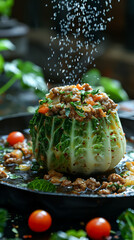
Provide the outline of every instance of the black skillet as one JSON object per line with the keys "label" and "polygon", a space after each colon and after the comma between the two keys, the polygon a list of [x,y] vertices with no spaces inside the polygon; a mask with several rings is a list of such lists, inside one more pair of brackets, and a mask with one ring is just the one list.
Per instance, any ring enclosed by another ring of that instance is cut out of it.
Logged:
{"label": "black skillet", "polygon": [[[25,189],[22,187],[17,187],[12,185],[8,183],[0,182],[0,206],[6,207],[10,207],[24,211],[31,211],[38,208],[43,208],[47,210],[55,216],[62,218],[67,218],[71,216],[71,218],[83,219],[94,216],[116,217],[124,210],[128,208],[134,208],[134,192],[130,195],[116,195],[118,196],[112,195],[105,196],[89,195],[79,195],[81,196],[71,194],[71,195],[64,194],[60,193],[44,193]],[[23,115],[15,115],[11,117],[4,117],[0,119],[0,135],[5,135],[12,131],[18,130],[22,131],[28,128],[29,121],[33,116],[29,114],[25,114]],[[125,132],[127,137],[129,138],[133,135],[134,137],[134,126],[133,128],[134,120],[122,118],[121,121]]]}

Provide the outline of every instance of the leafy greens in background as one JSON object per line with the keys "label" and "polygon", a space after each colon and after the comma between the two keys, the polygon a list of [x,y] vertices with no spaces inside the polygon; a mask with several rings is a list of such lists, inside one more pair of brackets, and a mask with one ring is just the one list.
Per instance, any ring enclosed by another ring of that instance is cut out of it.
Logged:
{"label": "leafy greens in background", "polygon": [[6,225],[6,222],[8,217],[8,213],[5,209],[1,208],[0,209],[0,239],[3,237],[4,229]]}
{"label": "leafy greens in background", "polygon": [[66,232],[60,231],[56,232],[58,233],[53,233],[51,236],[50,240],[88,240],[86,232],[83,230],[79,230],[77,231],[73,229],[67,231]]}
{"label": "leafy greens in background", "polygon": [[[4,56],[0,55],[0,73],[2,73],[4,72],[8,79],[8,80],[0,89],[0,95],[7,91],[17,80],[21,82],[20,83],[23,89],[32,89],[35,93],[37,95],[41,98],[44,97],[48,90],[47,86],[44,80],[43,72],[41,68],[31,62],[27,61],[25,62],[19,59],[14,60],[11,62],[5,62],[3,57]],[[0,51],[9,50],[13,50],[14,48],[13,49],[14,45],[8,40],[4,39],[2,40],[0,40]]]}
{"label": "leafy greens in background", "polygon": [[0,0],[0,15],[9,16],[11,12],[11,8],[13,7],[14,1],[15,0]]}
{"label": "leafy greens in background", "polygon": [[124,240],[134,240],[134,210],[130,209],[128,209],[120,215],[117,221],[121,235]]}
{"label": "leafy greens in background", "polygon": [[119,81],[106,77],[102,77],[100,71],[97,69],[92,69],[83,75],[82,80],[83,84],[84,82],[88,83],[92,86],[98,88],[102,91],[106,92],[110,97],[112,99],[116,102],[124,101],[128,100],[128,96],[126,92],[122,87],[121,83]]}

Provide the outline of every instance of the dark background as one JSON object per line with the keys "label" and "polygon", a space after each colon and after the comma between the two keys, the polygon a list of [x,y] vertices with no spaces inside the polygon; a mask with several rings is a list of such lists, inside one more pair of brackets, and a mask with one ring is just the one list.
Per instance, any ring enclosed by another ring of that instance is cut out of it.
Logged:
{"label": "dark background", "polygon": [[[97,57],[95,61],[96,67],[100,69],[102,75],[110,77],[116,79],[120,80],[123,86],[132,99],[134,95],[134,78],[133,80],[134,72],[134,0],[121,0],[120,2],[116,1],[112,1],[112,5],[113,7],[110,12],[109,16],[114,16],[114,18],[110,23],[109,21],[105,35],[106,40],[103,48],[103,52]],[[29,46],[27,51],[23,58],[30,60],[38,64],[42,67],[46,67],[45,73],[46,81],[49,77],[49,69],[45,66],[47,66],[47,58],[49,54],[49,46],[50,28],[52,24],[51,20],[52,14],[52,6],[51,2],[35,0],[15,0],[15,2],[12,13],[12,17],[23,23],[27,24],[30,28],[28,35]],[[56,83],[61,81],[60,77],[53,76]],[[93,66],[89,64],[88,68],[90,69]],[[58,55],[58,50],[55,45],[55,47]],[[48,7],[44,7],[47,2]],[[58,22],[54,24],[56,24],[58,30]]]}

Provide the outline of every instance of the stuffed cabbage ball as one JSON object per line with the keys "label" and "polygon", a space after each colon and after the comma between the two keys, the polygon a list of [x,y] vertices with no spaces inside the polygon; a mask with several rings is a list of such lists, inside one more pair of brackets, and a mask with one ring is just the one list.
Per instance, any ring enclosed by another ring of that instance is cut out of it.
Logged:
{"label": "stuffed cabbage ball", "polygon": [[46,170],[53,169],[60,172],[75,174],[78,173],[88,175],[92,173],[103,172],[109,171],[115,167],[123,157],[126,150],[126,142],[124,134],[118,115],[116,108],[117,106],[107,95],[99,90],[93,90],[88,83],[81,85],[80,84],[74,85],[70,85],[52,88],[46,96],[44,100],[39,100],[39,107],[30,123],[30,130],[32,138],[34,155],[39,164]]}

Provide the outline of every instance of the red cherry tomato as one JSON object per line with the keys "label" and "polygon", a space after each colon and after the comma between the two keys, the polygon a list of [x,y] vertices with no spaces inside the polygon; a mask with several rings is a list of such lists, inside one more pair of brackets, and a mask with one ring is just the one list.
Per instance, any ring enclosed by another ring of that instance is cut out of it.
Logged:
{"label": "red cherry tomato", "polygon": [[111,227],[110,223],[105,219],[103,218],[95,218],[91,220],[87,223],[86,227],[86,231],[89,237],[94,240],[102,240],[105,238],[103,237],[108,237],[110,235]]}
{"label": "red cherry tomato", "polygon": [[43,232],[49,229],[52,223],[52,219],[50,214],[47,212],[43,210],[35,210],[34,213],[33,211],[29,217],[28,221],[28,225],[31,230],[35,232]]}
{"label": "red cherry tomato", "polygon": [[17,131],[13,131],[15,132],[12,132],[8,135],[7,140],[8,143],[13,146],[15,144],[19,142],[23,142],[25,138],[24,137],[24,136],[21,132]]}

